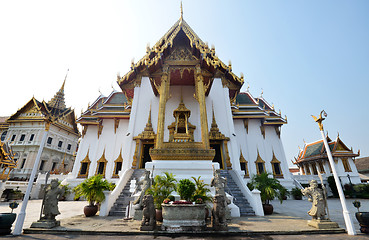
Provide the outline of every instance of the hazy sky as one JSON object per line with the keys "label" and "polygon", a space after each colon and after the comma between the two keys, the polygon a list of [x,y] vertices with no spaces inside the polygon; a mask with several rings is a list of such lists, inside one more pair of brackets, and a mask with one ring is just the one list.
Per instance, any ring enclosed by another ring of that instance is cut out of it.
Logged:
{"label": "hazy sky", "polygon": [[[298,146],[320,139],[319,128],[310,115],[316,115],[323,109],[329,114],[324,125],[331,138],[335,139],[338,131],[342,140],[356,151],[361,149],[361,156],[369,156],[368,96],[369,80],[369,1],[312,0],[300,1],[293,0],[249,1],[206,1],[184,0],[183,5],[185,20],[203,41],[215,45],[216,53],[223,62],[232,61],[233,72],[239,75],[242,71],[250,85],[250,92],[256,97],[263,91],[263,97],[288,117],[288,124],[282,127],[282,136],[288,162],[298,154]],[[147,43],[155,44],[180,17],[180,1],[169,0],[163,1],[75,1],[4,1],[0,2],[0,61],[1,99],[0,116],[8,116],[14,113],[34,96],[39,100],[50,100],[61,86],[66,73],[70,69],[65,87],[66,105],[75,109],[77,115],[99,96],[99,90],[106,96],[113,88],[117,89],[116,76],[119,71],[123,75],[129,71],[131,59],[138,61],[145,53]],[[241,90],[246,90],[247,82]]]}

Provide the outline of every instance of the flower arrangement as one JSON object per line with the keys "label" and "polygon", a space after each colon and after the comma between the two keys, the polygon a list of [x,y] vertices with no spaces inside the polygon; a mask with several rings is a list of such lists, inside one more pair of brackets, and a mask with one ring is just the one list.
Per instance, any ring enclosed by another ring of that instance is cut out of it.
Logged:
{"label": "flower arrangement", "polygon": [[164,205],[165,204],[168,204],[172,201],[168,198],[167,198],[163,200]]}
{"label": "flower arrangement", "polygon": [[202,198],[198,198],[195,200],[195,204],[203,204],[204,202]]}

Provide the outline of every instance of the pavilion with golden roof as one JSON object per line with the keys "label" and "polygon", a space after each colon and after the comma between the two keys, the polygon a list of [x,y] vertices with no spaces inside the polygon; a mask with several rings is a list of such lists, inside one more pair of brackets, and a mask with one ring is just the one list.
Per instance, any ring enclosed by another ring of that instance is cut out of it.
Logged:
{"label": "pavilion with golden roof", "polygon": [[114,90],[107,96],[101,95],[86,109],[76,121],[83,126],[82,137],[72,174],[67,180],[73,187],[91,175],[101,174],[107,179],[116,182],[117,187],[109,198],[107,209],[110,209],[120,193],[136,170],[145,169],[153,172],[153,176],[171,171],[178,179],[201,176],[208,184],[213,176],[213,169],[222,169],[224,174],[230,174],[254,210],[254,214],[262,215],[257,200],[246,185],[252,175],[268,171],[274,177],[279,179],[286,187],[293,188],[281,139],[281,126],[287,123],[287,118],[280,115],[262,96],[254,98],[249,91],[239,92],[245,80],[233,73],[231,64],[226,64],[217,57],[214,47],[210,47],[202,41],[186,22],[181,14],[180,18],[154,46],[147,47],[146,54],[137,62],[132,62],[131,69],[126,75],[116,77],[121,91]]}

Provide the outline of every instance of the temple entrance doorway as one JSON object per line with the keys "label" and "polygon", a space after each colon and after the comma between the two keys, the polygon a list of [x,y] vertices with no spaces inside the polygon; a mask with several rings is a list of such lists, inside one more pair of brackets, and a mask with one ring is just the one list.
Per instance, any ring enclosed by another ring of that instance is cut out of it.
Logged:
{"label": "temple entrance doorway", "polygon": [[224,169],[223,159],[222,154],[222,149],[221,151],[222,145],[221,143],[211,143],[210,145],[211,149],[214,149],[215,151],[215,155],[213,161],[214,162],[220,163],[219,164],[220,169]]}
{"label": "temple entrance doorway", "polygon": [[154,147],[154,144],[152,143],[142,143],[141,162],[140,160],[140,163],[139,168],[145,168],[145,164],[152,161],[149,153],[150,149]]}

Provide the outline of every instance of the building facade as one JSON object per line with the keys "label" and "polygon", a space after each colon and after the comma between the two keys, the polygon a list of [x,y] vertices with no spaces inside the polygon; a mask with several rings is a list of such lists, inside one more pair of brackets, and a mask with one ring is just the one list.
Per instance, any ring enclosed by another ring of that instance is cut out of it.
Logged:
{"label": "building facade", "polygon": [[76,121],[83,126],[82,137],[73,170],[67,180],[73,186],[81,182],[86,178],[100,173],[107,179],[117,183],[116,192],[123,188],[132,169],[146,169],[153,172],[153,176],[167,172],[173,173],[177,179],[201,176],[209,184],[215,168],[231,171],[243,193],[251,198],[251,193],[245,185],[252,175],[268,171],[290,189],[292,184],[281,139],[281,126],[287,123],[287,119],[283,117],[262,97],[253,97],[249,91],[239,92],[245,79],[234,74],[231,65],[226,65],[216,56],[214,48],[209,48],[181,17],[172,27],[152,48],[148,47],[146,55],[136,63],[132,63],[131,70],[124,76],[118,76],[118,81],[121,91],[114,91],[107,97],[100,95]]}
{"label": "building facade", "polygon": [[[312,143],[305,144],[303,149],[300,149],[298,156],[295,160],[294,164],[298,166],[299,170],[299,174],[294,176],[298,181],[305,184],[312,178],[318,179],[318,173],[320,173],[325,181],[327,177],[332,175],[332,171],[324,145],[323,140],[319,140]],[[360,155],[360,151],[355,153],[344,144],[338,135],[336,140],[331,140],[327,135],[327,141],[331,151],[337,173],[342,185],[347,184],[357,184],[361,182],[357,169],[354,162],[355,158]]]}
{"label": "building facade", "polygon": [[9,180],[27,180],[31,174],[45,129],[49,127],[48,138],[41,156],[41,160],[39,166],[37,167],[39,172],[49,172],[61,167],[67,171],[71,171],[74,163],[75,154],[77,147],[79,136],[80,135],[76,124],[74,110],[65,106],[64,91],[65,79],[62,86],[49,102],[41,101],[37,101],[34,97],[15,113],[7,119],[8,128],[3,133],[5,142],[10,145],[14,153],[14,160],[17,164],[16,168],[12,170],[9,176]]}

